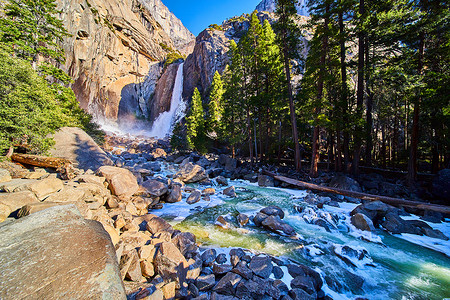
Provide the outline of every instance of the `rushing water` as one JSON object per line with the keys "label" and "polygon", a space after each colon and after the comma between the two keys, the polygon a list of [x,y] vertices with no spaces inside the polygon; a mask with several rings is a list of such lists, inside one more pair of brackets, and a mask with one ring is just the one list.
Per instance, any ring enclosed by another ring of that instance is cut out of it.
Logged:
{"label": "rushing water", "polygon": [[183,67],[184,63],[181,63],[178,68],[174,86],[172,93],[171,105],[169,111],[161,113],[158,117],[154,122],[151,130],[149,136],[157,138],[164,138],[169,135],[170,135],[173,129],[173,125],[177,122],[176,121],[182,117],[186,109],[186,104],[183,100],[182,96],[183,88]]}
{"label": "rushing water", "polygon": [[[450,297],[450,258],[444,254],[418,245],[396,235],[392,235],[380,230],[373,234],[360,231],[349,224],[349,212],[357,205],[348,203],[340,203],[340,208],[325,205],[323,209],[314,211],[312,206],[308,207],[302,199],[308,194],[303,191],[259,187],[245,181],[233,181],[237,194],[236,198],[227,197],[219,193],[221,188],[215,187],[218,191],[209,202],[203,200],[193,205],[186,204],[186,193],[181,202],[165,205],[163,209],[151,212],[164,217],[178,229],[194,233],[203,245],[222,247],[239,247],[286,257],[307,264],[320,272],[326,284],[324,290],[335,299],[352,299],[360,295],[371,299],[441,299]],[[279,205],[286,213],[285,221],[295,228],[299,236],[295,239],[281,236],[251,225],[240,228],[235,221],[237,214],[244,213],[250,215],[269,205]],[[344,261],[335,254],[346,245],[367,253],[363,260],[353,259],[354,264]],[[327,232],[324,228],[308,223],[307,218],[314,218],[314,214],[331,217],[335,220],[336,227]],[[433,245],[450,255],[450,242],[428,238],[429,245]],[[225,216],[233,225],[227,230],[213,224],[219,215]],[[448,222],[439,225],[439,229],[449,236],[450,226]],[[296,204],[305,207],[302,214],[295,209]],[[200,189],[205,187],[191,185]],[[168,174],[166,169],[161,175]]]}

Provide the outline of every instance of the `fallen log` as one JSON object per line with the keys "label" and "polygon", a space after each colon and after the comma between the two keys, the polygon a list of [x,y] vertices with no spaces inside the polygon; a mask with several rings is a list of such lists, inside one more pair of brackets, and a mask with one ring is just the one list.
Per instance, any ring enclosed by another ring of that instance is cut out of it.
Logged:
{"label": "fallen log", "polygon": [[421,202],[389,197],[351,191],[335,188],[313,184],[278,175],[269,171],[263,170],[263,174],[270,176],[279,181],[287,183],[291,185],[299,187],[305,189],[309,189],[317,191],[326,192],[346,196],[360,199],[370,201],[380,201],[387,204],[398,207],[404,206],[409,207],[413,207],[420,210],[425,210],[438,212],[443,214],[450,215],[450,207],[442,205],[432,204],[425,203]]}
{"label": "fallen log", "polygon": [[11,157],[12,161],[27,165],[45,168],[49,168],[56,169],[56,171],[60,173],[62,178],[66,180],[69,180],[75,177],[73,170],[73,165],[69,160],[61,158],[49,157],[41,156],[37,155],[23,154],[13,154]]}

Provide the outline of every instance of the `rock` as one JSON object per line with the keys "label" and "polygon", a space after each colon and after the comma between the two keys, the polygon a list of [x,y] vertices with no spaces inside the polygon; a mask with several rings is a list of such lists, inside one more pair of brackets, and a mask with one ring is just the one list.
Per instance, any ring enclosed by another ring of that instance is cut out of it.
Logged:
{"label": "rock", "polygon": [[206,266],[213,265],[211,264],[215,261],[217,253],[215,249],[209,249],[205,251],[204,251],[201,256],[201,259],[203,263],[203,266]]}
{"label": "rock", "polygon": [[29,190],[29,186],[34,183],[38,181],[37,180],[29,179],[12,179],[11,181],[5,182],[0,184],[0,192],[4,192],[9,193],[25,191],[25,190]]}
{"label": "rock", "polygon": [[261,286],[257,283],[251,280],[250,280],[246,282],[242,281],[240,281],[236,288],[236,296],[240,299],[262,299],[262,298],[265,293],[265,287]]}
{"label": "rock", "polygon": [[177,185],[173,185],[171,190],[165,200],[165,202],[169,203],[173,203],[180,202],[182,199],[182,195],[181,186]]}
{"label": "rock", "polygon": [[297,288],[296,288],[289,291],[289,296],[294,300],[313,300],[317,298],[316,295],[313,294],[313,295],[308,294],[305,290]]}
{"label": "rock", "polygon": [[296,276],[291,282],[291,288],[295,289],[298,288],[299,288],[305,291],[309,294],[311,294],[315,292],[315,289],[313,283],[313,279],[309,277],[305,276]]}
{"label": "rock", "polygon": [[271,257],[268,257],[254,256],[250,262],[249,267],[256,275],[266,279],[271,275],[273,268],[272,262],[270,258]]}
{"label": "rock", "polygon": [[160,148],[155,148],[151,153],[151,155],[155,158],[166,157],[167,155],[167,154],[164,149]]}
{"label": "rock", "polygon": [[181,166],[180,169],[175,175],[175,178],[179,178],[181,180],[185,183],[193,183],[198,182],[207,178],[206,173],[204,168],[198,165],[195,165],[189,162]]}
{"label": "rock", "polygon": [[[90,202],[95,199],[93,196],[84,189],[76,188],[69,186],[64,186],[61,190],[56,193],[54,193],[49,196],[45,199],[45,201],[52,202],[62,202],[73,201],[75,202],[88,200],[88,198],[91,198]],[[102,201],[103,203],[103,199],[102,197]]]}
{"label": "rock", "polygon": [[249,223],[249,217],[245,214],[240,214],[237,216],[237,220],[240,226],[242,227]]}
{"label": "rock", "polygon": [[12,179],[12,178],[9,171],[5,169],[0,168],[0,183],[7,182],[11,181]]}
{"label": "rock", "polygon": [[370,231],[374,231],[376,229],[375,228],[371,219],[365,215],[360,213],[355,213],[351,218],[351,222],[357,229]]}
{"label": "rock", "polygon": [[101,176],[105,177],[109,185],[109,189],[111,190],[112,194],[124,199],[129,199],[138,191],[139,187],[136,177],[128,170],[126,169],[108,166],[103,166],[98,169],[97,174]]}
{"label": "rock", "polygon": [[46,201],[44,202],[31,203],[24,206],[18,211],[17,216],[20,218],[24,217],[49,208],[57,206],[62,206],[71,204],[75,205],[80,213],[84,216],[86,215],[88,208],[86,207],[86,203],[85,203],[81,201],[77,202],[73,202],[55,203]]}
{"label": "rock", "polygon": [[[106,154],[89,135],[80,128],[72,127],[63,127],[56,132],[53,137],[55,143],[54,147],[50,150],[50,156],[68,159],[73,163],[76,168],[86,170],[91,169],[95,170],[105,165],[111,165],[113,164]],[[75,87],[74,91],[77,93],[78,91]]]}
{"label": "rock", "polygon": [[163,196],[164,195],[168,192],[168,186],[160,181],[156,180],[149,179],[142,184],[142,187],[145,188],[150,197],[154,197],[154,198]]}
{"label": "rock", "polygon": [[263,221],[267,218],[268,218],[268,215],[264,214],[265,213],[258,212],[254,218],[253,219],[254,224],[257,226],[261,226]]}
{"label": "rock", "polygon": [[236,265],[240,262],[240,258],[238,256],[232,255],[230,257],[230,261],[233,266],[238,266]]}
{"label": "rock", "polygon": [[186,201],[187,204],[194,204],[200,201],[201,197],[201,192],[196,190],[189,195],[189,196]]}
{"label": "rock", "polygon": [[28,191],[22,191],[24,192],[12,193],[5,193],[0,194],[0,222],[2,222],[13,212],[17,210],[26,205],[34,203],[39,203],[38,199],[32,192]]}
{"label": "rock", "polygon": [[184,282],[186,276],[188,264],[185,258],[175,245],[171,242],[162,242],[160,245],[155,257],[154,262],[155,268],[158,274],[162,276],[166,280],[174,280],[178,282]]}
{"label": "rock", "polygon": [[231,224],[223,217],[225,216],[218,216],[220,217],[216,217],[218,218],[216,219],[214,224],[223,228],[223,229],[227,229],[231,228]]}
{"label": "rock", "polygon": [[244,250],[240,248],[234,248],[230,250],[230,256],[238,256],[236,257],[241,258],[246,255],[245,254]]}
{"label": "rock", "polygon": [[138,282],[142,281],[142,274],[141,265],[135,248],[128,253],[128,258],[130,262],[126,272],[125,278],[131,281]]}
{"label": "rock", "polygon": [[260,212],[265,214],[269,216],[279,216],[281,220],[282,219],[283,219],[285,215],[283,211],[280,207],[276,206],[268,206],[260,211]]}
{"label": "rock", "polygon": [[440,231],[436,229],[425,228],[421,228],[421,232],[425,235],[429,237],[440,239],[448,241],[450,239]]}
{"label": "rock", "polygon": [[358,192],[362,192],[362,190],[358,182],[355,180],[349,177],[342,175],[338,175],[333,177],[329,184],[330,187],[332,187],[345,190]]}
{"label": "rock", "polygon": [[274,232],[279,232],[283,233],[288,236],[292,236],[296,235],[295,229],[293,227],[286,223],[281,220],[279,216],[269,216],[263,220],[261,224],[266,228]]}
{"label": "rock", "polygon": [[321,278],[319,273],[308,267],[304,265],[300,264],[289,264],[288,267],[288,271],[291,276],[295,278],[299,276],[307,276],[313,278],[314,282],[313,283],[316,290],[316,292],[320,290],[323,284],[323,282]]}
{"label": "rock", "polygon": [[274,187],[274,179],[272,177],[265,175],[258,175],[258,186],[265,187]]}
{"label": "rock", "polygon": [[283,278],[284,274],[284,273],[280,267],[278,266],[274,266],[272,272],[274,275],[275,279],[279,279]]}
{"label": "rock", "polygon": [[225,254],[222,253],[222,254],[217,255],[216,260],[215,258],[216,263],[221,264],[225,264],[223,263],[227,262],[227,258]]}
{"label": "rock", "polygon": [[231,186],[223,190],[223,194],[230,197],[236,197],[235,188],[234,186]]}
{"label": "rock", "polygon": [[206,188],[202,190],[202,195],[214,195],[216,191],[215,190],[214,188]]}
{"label": "rock", "polygon": [[198,277],[195,284],[199,291],[206,291],[211,289],[215,284],[215,276],[214,274],[211,274],[207,275],[203,275]]}
{"label": "rock", "polygon": [[157,216],[149,214],[148,216],[147,214],[147,220],[146,228],[150,233],[154,234],[165,231],[172,233],[173,232],[173,228],[168,222],[161,218]]}
{"label": "rock", "polygon": [[233,272],[248,280],[253,278],[253,273],[251,269],[244,263],[246,262],[240,262],[232,269],[232,273]]}
{"label": "rock", "polygon": [[414,225],[410,224],[394,213],[388,213],[385,217],[385,221],[381,224],[384,228],[393,234],[407,233],[416,234],[420,234],[420,229],[416,228]]}
{"label": "rock", "polygon": [[228,184],[228,181],[225,177],[221,176],[217,176],[215,179],[218,185],[225,186],[229,185]]}
{"label": "rock", "polygon": [[185,256],[189,253],[193,253],[197,251],[198,248],[196,244],[196,239],[195,235],[189,232],[181,232],[174,237],[173,236],[172,241],[179,250]]}
{"label": "rock", "polygon": [[222,275],[227,273],[231,271],[234,268],[230,265],[226,264],[214,264],[213,267],[213,273],[216,275]]}
{"label": "rock", "polygon": [[175,295],[176,283],[177,282],[173,281],[172,282],[165,284],[161,289],[163,293],[164,299],[169,300],[171,300],[175,299]]}
{"label": "rock", "polygon": [[449,201],[450,197],[450,169],[444,169],[438,172],[438,173],[433,180],[432,185],[432,192],[434,196],[440,199]]}
{"label": "rock", "polygon": [[374,225],[378,225],[389,211],[397,210],[395,208],[384,203],[380,201],[372,201],[358,206],[349,214],[353,216],[357,213],[361,213],[369,217],[372,221]]}
{"label": "rock", "polygon": [[15,298],[56,299],[66,298],[68,294],[72,298],[110,299],[126,299],[125,291],[120,276],[115,250],[108,235],[99,222],[82,219],[74,205],[65,205],[48,209],[4,226],[0,232],[0,260],[1,264],[0,281],[2,285],[2,296],[8,295]]}
{"label": "rock", "polygon": [[141,260],[145,260],[150,262],[153,263],[155,255],[156,255],[156,250],[157,250],[154,245],[147,245],[140,247],[140,248],[138,253]]}
{"label": "rock", "polygon": [[220,279],[218,283],[214,286],[213,290],[218,293],[220,294],[229,295],[234,295],[236,292],[236,287],[242,279],[242,277],[235,273],[230,272]]}

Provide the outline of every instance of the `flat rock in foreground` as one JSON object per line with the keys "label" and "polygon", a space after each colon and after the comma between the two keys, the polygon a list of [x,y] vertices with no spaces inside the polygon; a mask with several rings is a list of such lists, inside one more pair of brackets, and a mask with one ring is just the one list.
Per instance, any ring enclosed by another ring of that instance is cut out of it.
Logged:
{"label": "flat rock in foreground", "polygon": [[0,227],[0,299],[126,299],[124,288],[121,280],[115,251],[109,236],[100,223],[82,218],[74,205],[66,205],[44,210]]}
{"label": "flat rock in foreground", "polygon": [[64,127],[54,134],[55,145],[49,154],[54,157],[69,159],[76,167],[85,170],[91,169],[95,170],[104,165],[112,165],[112,161],[108,157],[106,153],[101,149],[89,135],[80,128],[72,127]]}

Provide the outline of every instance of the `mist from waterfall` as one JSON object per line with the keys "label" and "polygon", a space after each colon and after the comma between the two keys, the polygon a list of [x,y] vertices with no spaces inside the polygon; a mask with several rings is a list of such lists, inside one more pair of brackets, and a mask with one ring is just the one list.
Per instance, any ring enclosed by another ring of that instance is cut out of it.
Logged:
{"label": "mist from waterfall", "polygon": [[179,65],[172,94],[171,102],[169,111],[161,113],[158,117],[154,122],[151,130],[150,131],[149,136],[161,139],[171,134],[174,126],[184,115],[186,108],[186,104],[183,100],[182,96],[183,88],[183,67],[184,63]]}

